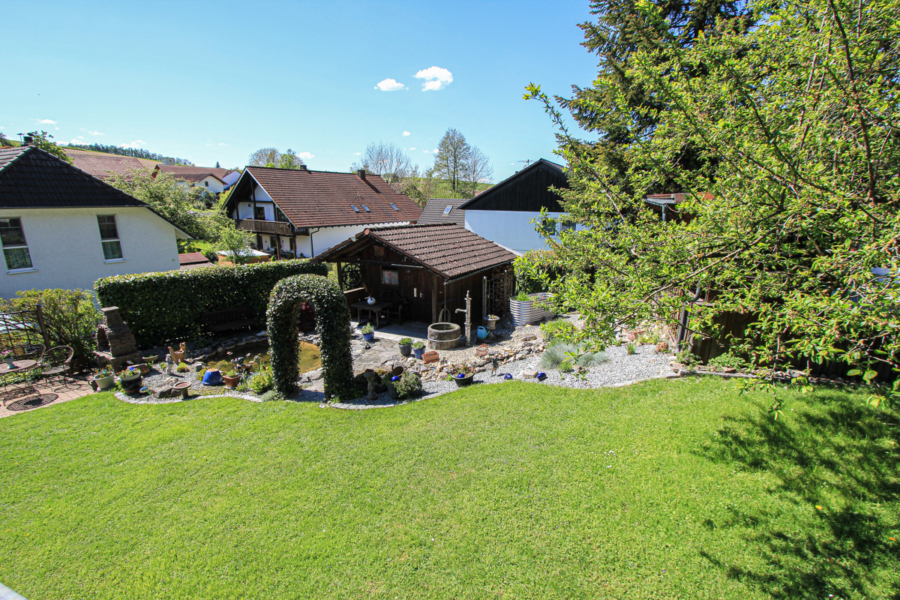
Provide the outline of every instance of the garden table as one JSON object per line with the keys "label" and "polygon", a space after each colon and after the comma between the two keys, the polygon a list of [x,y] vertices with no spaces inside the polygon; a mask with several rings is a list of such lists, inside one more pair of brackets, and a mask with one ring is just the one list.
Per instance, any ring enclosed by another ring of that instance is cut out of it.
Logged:
{"label": "garden table", "polygon": [[375,328],[379,327],[380,322],[379,318],[381,311],[389,308],[394,304],[390,302],[378,301],[373,304],[370,304],[366,301],[360,301],[353,304],[350,306],[357,309],[357,321],[361,323],[361,311],[365,310],[368,311],[370,320],[372,315],[374,312],[376,324]]}
{"label": "garden table", "polygon": [[[0,380],[3,390],[0,395],[4,405],[10,399],[36,391],[32,385],[28,383],[27,374],[30,371],[40,367],[39,361],[20,359],[13,362],[12,368],[5,362],[0,363]],[[9,377],[5,376],[19,374],[25,375],[24,379],[25,387],[21,388],[16,387],[20,382],[11,382]],[[12,388],[12,391],[7,391],[8,388]],[[25,394],[21,393],[25,390]]]}

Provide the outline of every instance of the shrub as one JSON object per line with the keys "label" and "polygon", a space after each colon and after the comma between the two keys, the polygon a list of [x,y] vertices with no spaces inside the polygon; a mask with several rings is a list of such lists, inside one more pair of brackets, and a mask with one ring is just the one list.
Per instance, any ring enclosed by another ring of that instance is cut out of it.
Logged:
{"label": "shrub", "polygon": [[569,360],[565,360],[558,364],[557,368],[560,373],[566,373],[574,371],[574,366]]}
{"label": "shrub", "polygon": [[202,335],[202,313],[232,308],[249,307],[255,327],[262,327],[265,322],[269,295],[278,282],[288,277],[302,274],[327,275],[327,265],[301,260],[287,260],[234,267],[222,267],[116,276],[100,279],[94,285],[102,306],[118,306],[124,320],[129,324],[139,346],[144,347],[163,344],[176,339]]}
{"label": "shrub", "polygon": [[416,349],[423,349],[425,346],[424,342],[420,341],[418,341],[413,344],[413,348]]}
{"label": "shrub", "polygon": [[[50,346],[71,346],[76,357],[90,356],[95,347],[94,336],[102,314],[96,309],[92,292],[80,290],[46,289],[38,290],[19,291],[14,298],[7,300],[0,300],[0,314],[19,311],[34,311],[38,304],[42,304],[42,314],[45,333]],[[37,337],[37,323],[25,323],[24,327],[33,327],[35,331],[33,337]]]}
{"label": "shrub", "polygon": [[352,358],[350,346],[350,311],[343,293],[337,284],[327,278],[308,275],[297,275],[278,282],[272,291],[267,311],[267,331],[270,343],[271,363],[277,388],[286,396],[296,390],[299,375],[298,362],[299,349],[297,339],[299,307],[305,302],[309,303],[315,311],[316,332],[321,339],[320,346],[323,369],[325,397],[330,398],[350,399],[355,397],[352,382]]}
{"label": "shrub", "polygon": [[367,323],[360,331],[364,334],[370,334],[374,333],[374,327],[369,323]]}
{"label": "shrub", "polygon": [[411,338],[406,337],[408,338],[403,338],[399,341],[399,345],[402,346],[406,345],[410,345],[413,343],[412,342]]}
{"label": "shrub", "polygon": [[578,330],[573,322],[563,319],[557,319],[540,325],[545,344],[552,344],[556,339],[569,340],[573,339]]}
{"label": "shrub", "polygon": [[282,401],[286,398],[278,391],[273,389],[260,395],[261,402]]}
{"label": "shrub", "polygon": [[636,347],[635,343],[631,342],[629,342],[626,347],[626,351],[628,355],[632,355],[636,354]]}
{"label": "shrub", "polygon": [[560,364],[568,358],[566,353],[575,353],[578,349],[575,345],[568,343],[557,343],[547,348],[543,353],[541,357],[541,366],[546,369],[551,369],[558,368]]}
{"label": "shrub", "polygon": [[251,377],[248,382],[248,385],[251,390],[258,395],[261,395],[270,390],[274,387],[275,383],[273,372],[271,368],[262,368],[259,372]]}
{"label": "shrub", "polygon": [[545,350],[541,358],[541,366],[546,369],[556,368],[561,372],[571,372],[576,365],[583,368],[589,368],[610,360],[603,352],[588,352],[583,345],[575,345],[567,343],[556,343]]}
{"label": "shrub", "polygon": [[399,381],[394,383],[399,399],[406,399],[419,396],[423,390],[421,379],[419,375],[407,370],[402,375]]}
{"label": "shrub", "polygon": [[520,290],[517,294],[514,299],[521,302],[533,300],[525,291]]}
{"label": "shrub", "polygon": [[685,349],[676,353],[676,361],[686,366],[696,365],[699,361],[699,357],[692,353],[690,349]]}
{"label": "shrub", "polygon": [[722,368],[734,368],[740,370],[744,370],[750,366],[748,362],[740,356],[733,353],[731,350],[708,361],[709,366],[712,366]]}

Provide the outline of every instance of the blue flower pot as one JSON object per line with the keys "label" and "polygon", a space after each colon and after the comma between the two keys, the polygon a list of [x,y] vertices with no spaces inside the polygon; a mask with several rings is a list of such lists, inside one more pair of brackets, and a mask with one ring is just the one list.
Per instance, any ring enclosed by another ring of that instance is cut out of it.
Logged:
{"label": "blue flower pot", "polygon": [[422,348],[413,348],[413,351],[415,358],[421,360],[426,350],[424,347]]}
{"label": "blue flower pot", "polygon": [[208,386],[217,386],[223,384],[222,376],[220,370],[212,369],[205,372],[204,376],[201,384]]}
{"label": "blue flower pot", "polygon": [[366,341],[373,341],[374,337],[374,332],[370,333],[363,333],[363,339]]}

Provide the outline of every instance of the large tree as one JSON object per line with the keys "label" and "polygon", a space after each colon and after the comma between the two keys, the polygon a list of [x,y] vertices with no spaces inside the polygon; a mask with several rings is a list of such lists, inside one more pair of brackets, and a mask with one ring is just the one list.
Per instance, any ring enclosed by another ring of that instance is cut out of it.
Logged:
{"label": "large tree", "polygon": [[268,147],[260,149],[253,153],[249,159],[249,166],[255,166],[272,167],[288,169],[298,169],[305,164],[301,158],[294,151],[289,148],[284,154],[275,148]]}
{"label": "large tree", "polygon": [[[634,120],[653,120],[652,131],[620,142],[614,149],[627,159],[627,169],[567,132],[559,107],[532,84],[528,96],[540,99],[560,128],[561,153],[569,163],[571,190],[564,193],[566,209],[585,229],[550,238],[558,264],[569,272],[551,284],[559,303],[581,311],[592,333],[610,341],[616,328],[655,320],[669,323],[696,291],[706,301],[690,304],[694,334],[714,336],[763,366],[774,368],[835,360],[858,366],[869,380],[878,365],[898,366],[900,319],[895,307],[900,290],[900,200],[898,114],[900,95],[900,11],[896,2],[883,0],[809,0],[803,3],[749,1],[749,18],[724,16],[696,32],[692,44],[680,44],[680,28],[629,55],[626,83],[605,90],[614,103],[627,105],[634,84],[654,100],[633,105]],[[684,192],[686,196],[664,222],[646,201],[647,194],[656,191]],[[673,25],[659,5],[638,2],[640,22],[651,32],[664,32]],[[735,338],[725,338],[719,328],[720,320],[736,313],[750,317],[749,327]],[[685,149],[691,149],[695,159],[685,163]]]}
{"label": "large tree", "polygon": [[52,154],[58,158],[72,165],[72,161],[65,152],[63,148],[51,141],[53,136],[45,131],[33,131],[26,134],[33,138],[32,144],[35,146]]}
{"label": "large tree", "polygon": [[480,149],[469,144],[463,134],[454,128],[449,128],[440,141],[431,171],[433,175],[447,180],[454,195],[461,197],[473,197],[477,188],[477,184],[488,182],[494,173],[489,160]]}

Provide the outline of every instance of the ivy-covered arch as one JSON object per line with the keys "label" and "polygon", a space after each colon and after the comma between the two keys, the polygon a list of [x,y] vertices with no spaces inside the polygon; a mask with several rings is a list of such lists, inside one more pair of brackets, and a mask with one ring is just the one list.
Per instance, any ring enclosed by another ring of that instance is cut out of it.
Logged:
{"label": "ivy-covered arch", "polygon": [[267,327],[275,385],[280,392],[287,395],[297,390],[298,370],[298,321],[302,304],[307,301],[315,311],[316,331],[320,339],[320,350],[323,367],[325,396],[329,398],[351,399],[355,395],[352,385],[352,358],[350,346],[350,311],[343,293],[335,283],[325,277],[310,275],[298,275],[283,279],[273,287],[270,297],[267,312]]}

